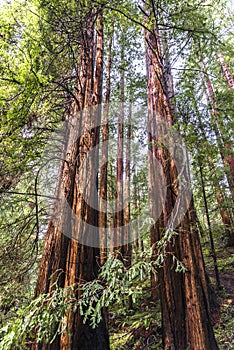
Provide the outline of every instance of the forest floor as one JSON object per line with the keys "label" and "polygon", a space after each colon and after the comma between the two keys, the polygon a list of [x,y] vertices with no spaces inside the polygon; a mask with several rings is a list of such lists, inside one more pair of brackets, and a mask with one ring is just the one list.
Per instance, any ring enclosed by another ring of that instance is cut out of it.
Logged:
{"label": "forest floor", "polygon": [[[110,311],[110,324],[111,350],[127,350],[162,349],[161,336],[161,322],[159,302],[152,301],[150,294],[150,286],[146,284],[143,295],[136,301],[132,310],[126,311],[126,306],[121,310],[114,310]],[[215,286],[215,276],[213,268],[213,262],[208,249],[203,250],[207,268],[207,271],[218,298],[218,302],[220,306],[219,311],[214,317],[215,323],[214,328],[215,334],[220,350],[234,350],[234,326],[233,322],[234,318],[234,247],[228,248],[221,246],[217,249],[217,257],[220,274],[221,289],[217,290]],[[125,309],[125,314],[122,313]]]}

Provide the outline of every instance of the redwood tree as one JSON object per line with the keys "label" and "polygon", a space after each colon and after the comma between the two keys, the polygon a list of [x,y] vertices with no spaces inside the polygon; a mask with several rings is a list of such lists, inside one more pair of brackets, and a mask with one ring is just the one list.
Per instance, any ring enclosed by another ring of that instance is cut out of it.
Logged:
{"label": "redwood tree", "polygon": [[[198,234],[195,223],[195,219],[193,203],[188,206],[188,210],[179,228],[177,228],[178,234],[165,246],[163,266],[158,271],[161,306],[162,313],[163,343],[164,349],[173,349],[184,350],[190,348],[195,350],[206,349],[219,349],[214,336],[210,318],[209,301],[206,281],[204,264]],[[161,163],[165,176],[167,185],[166,200],[162,213],[157,221],[151,231],[151,242],[154,249],[154,255],[158,255],[157,243],[163,238],[168,222],[168,218],[171,214],[175,206],[178,195],[178,190],[177,171],[175,165],[174,160],[163,146],[163,135],[165,131],[161,124],[167,123],[171,126],[173,122],[170,104],[165,88],[166,84],[163,75],[163,64],[158,29],[155,23],[145,35],[147,50],[148,107],[150,119],[149,134],[153,135],[151,140],[153,156]],[[172,255],[175,255],[178,259],[182,261],[186,269],[185,273],[178,273],[172,268],[173,264],[173,260]],[[156,193],[154,188],[156,179],[152,178],[152,187],[151,191],[152,203],[163,195],[160,191]],[[155,139],[155,133],[153,129],[157,130],[157,139]],[[163,197],[161,200],[163,204]]]}
{"label": "redwood tree", "polygon": [[[124,152],[124,121],[125,113],[124,109],[125,95],[125,85],[124,62],[124,47],[122,42],[121,45],[121,65],[120,70],[121,68],[120,75],[120,109],[118,115],[118,131],[117,152],[116,175],[116,196],[115,219],[115,223],[116,231],[114,239],[114,249],[118,249],[122,254],[124,251],[123,246],[122,246],[124,230],[124,218],[123,201],[124,195],[123,180],[124,166],[123,162]],[[123,38],[123,31],[122,33],[121,33]]]}
{"label": "redwood tree", "polygon": [[103,120],[102,141],[103,141],[102,150],[101,164],[100,175],[100,195],[99,218],[99,229],[101,242],[100,262],[102,266],[106,260],[107,256],[107,252],[106,245],[107,245],[105,229],[107,228],[107,210],[108,188],[108,167],[109,131],[109,111],[111,88],[111,77],[112,55],[112,47],[114,31],[114,25],[112,31],[110,35],[108,51],[106,79],[106,90]]}
{"label": "redwood tree", "polygon": [[234,79],[227,64],[224,59],[223,55],[222,54],[220,50],[218,53],[218,57],[220,64],[221,65],[224,76],[227,82],[228,86],[230,89],[234,89]]}
{"label": "redwood tree", "polygon": [[[99,144],[100,106],[102,98],[103,64],[103,9],[94,9],[90,3],[90,9],[86,15],[86,25],[81,29],[80,42],[80,49],[76,104],[72,107],[71,114],[68,118],[69,128],[67,142],[65,146],[64,155],[65,160],[62,164],[59,183],[57,190],[63,192],[62,200],[56,203],[52,219],[49,224],[46,236],[44,249],[38,276],[35,295],[48,292],[55,288],[55,283],[60,287],[74,285],[78,299],[82,296],[79,287],[84,281],[92,280],[97,276],[98,268],[97,257],[99,253],[98,249],[89,245],[90,226],[98,226],[98,214],[97,207],[96,170],[98,166],[98,156],[91,156],[87,157],[87,153]],[[66,330],[54,340],[53,344],[38,344],[32,348],[49,350],[101,349],[109,349],[109,342],[105,322],[101,321],[94,330],[88,322],[84,324],[80,311],[68,310],[64,322]],[[85,200],[82,186],[90,174],[90,185],[85,188],[87,198],[91,201],[92,207]],[[83,237],[87,245],[78,242]],[[73,215],[79,219],[74,222]],[[68,203],[71,210],[67,209],[66,203]]]}
{"label": "redwood tree", "polygon": [[208,101],[210,104],[210,113],[212,117],[213,121],[213,127],[216,137],[222,161],[223,161],[226,175],[230,190],[232,194],[232,198],[234,199],[234,157],[231,150],[231,142],[226,140],[223,134],[224,127],[224,123],[221,116],[219,112],[219,107],[216,98],[214,88],[212,82],[209,77],[207,68],[205,62],[201,59],[201,63],[204,73],[204,79],[206,83],[206,87],[207,89],[206,93]]}

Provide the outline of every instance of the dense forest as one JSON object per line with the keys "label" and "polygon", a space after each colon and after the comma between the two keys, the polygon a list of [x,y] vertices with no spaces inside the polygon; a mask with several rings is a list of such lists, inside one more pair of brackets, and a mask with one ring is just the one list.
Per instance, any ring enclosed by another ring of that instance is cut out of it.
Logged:
{"label": "dense forest", "polygon": [[234,94],[234,3],[230,0],[53,0],[10,0],[0,2],[0,208],[0,350],[129,350],[157,349],[172,350],[230,350],[234,348],[234,254],[234,155],[233,150]]}

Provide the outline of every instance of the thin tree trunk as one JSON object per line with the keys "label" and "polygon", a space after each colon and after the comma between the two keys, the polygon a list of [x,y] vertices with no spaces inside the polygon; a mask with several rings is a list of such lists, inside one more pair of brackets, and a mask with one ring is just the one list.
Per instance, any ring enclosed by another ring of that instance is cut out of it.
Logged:
{"label": "thin tree trunk", "polygon": [[234,79],[229,69],[228,65],[227,65],[221,52],[219,50],[218,55],[218,57],[221,67],[223,71],[224,76],[228,84],[228,86],[230,89],[234,89]]}
{"label": "thin tree trunk", "polygon": [[[133,182],[133,207],[134,211],[137,210],[138,206],[137,188],[137,178],[136,169],[135,156],[134,158],[134,164],[132,170],[133,176],[132,174]],[[134,240],[134,246],[135,252],[138,249],[139,245],[139,241],[137,235],[137,231],[135,231]]]}
{"label": "thin tree trunk", "polygon": [[230,169],[226,170],[224,169],[226,174],[230,190],[232,194],[234,200],[234,157],[232,154],[231,147],[230,143],[225,141],[222,134],[222,130],[224,129],[224,125],[219,113],[218,108],[213,87],[208,75],[206,66],[203,60],[201,60],[201,64],[204,72],[207,89],[207,96],[208,100],[211,104],[212,107],[211,112],[211,116],[213,116],[213,127],[216,137],[221,157],[224,164],[225,169],[225,165]]}
{"label": "thin tree trunk", "polygon": [[106,88],[106,93],[104,109],[103,124],[103,136],[102,138],[103,142],[102,151],[102,155],[100,175],[100,195],[99,216],[99,220],[100,236],[101,240],[100,245],[101,245],[100,256],[100,264],[102,265],[105,263],[107,255],[107,239],[106,235],[107,221],[107,192],[108,188],[107,184],[108,180],[108,148],[109,130],[108,119],[110,99],[111,85],[111,76],[112,54],[112,48],[113,34],[112,32],[110,39],[108,51],[107,69]]}
{"label": "thin tree trunk", "polygon": [[122,244],[123,244],[124,224],[123,196],[123,171],[124,173],[123,164],[123,151],[124,129],[124,104],[125,96],[124,89],[125,85],[124,62],[124,48],[122,43],[121,52],[121,62],[122,68],[121,66],[120,81],[120,111],[118,117],[118,134],[117,153],[116,186],[116,192],[115,225],[115,234],[114,241],[115,249],[119,250],[122,256],[124,250]]}
{"label": "thin tree trunk", "polygon": [[[126,147],[126,155],[125,178],[125,190],[124,188],[125,193],[124,197],[125,201],[124,205],[124,232],[126,243],[123,248],[124,252],[124,264],[126,268],[130,268],[132,261],[132,243],[129,238],[130,232],[130,214],[131,216],[130,199],[131,193],[130,193],[131,171],[131,136],[132,130],[131,126],[132,112],[132,104],[131,99],[129,103],[128,122],[127,130]],[[131,296],[129,296],[129,309],[133,309],[133,300]]]}
{"label": "thin tree trunk", "polygon": [[220,188],[217,192],[217,201],[219,206],[221,218],[225,228],[226,246],[230,247],[234,246],[234,230],[232,222],[230,217],[227,211],[223,205],[224,201],[223,195],[221,191],[221,189]]}
{"label": "thin tree trunk", "polygon": [[163,35],[161,41],[162,41],[163,55],[164,59],[163,60],[163,69],[165,85],[165,89],[167,96],[171,112],[173,119],[174,122],[175,120],[177,115],[176,111],[176,107],[174,103],[174,94],[175,96],[174,90],[174,86],[172,73],[170,57],[169,48],[167,40],[167,35],[165,31],[164,30]]}
{"label": "thin tree trunk", "polygon": [[[234,236],[232,232],[232,222],[230,217],[227,211],[224,207],[224,200],[218,179],[216,177],[214,184],[216,191],[216,198],[218,205],[223,224],[224,224],[226,237],[227,237],[227,245],[231,245],[234,244]],[[199,121],[199,129],[200,129],[203,142],[207,142],[207,140],[204,128],[202,122],[201,117],[198,110],[197,110]],[[210,171],[211,172],[214,166],[211,157],[208,157],[207,163]]]}
{"label": "thin tree trunk", "polygon": [[216,283],[219,290],[221,286],[220,283],[219,271],[218,269],[217,258],[214,244],[213,235],[211,227],[210,217],[209,212],[207,198],[205,189],[205,185],[204,180],[203,171],[201,166],[199,166],[200,175],[201,181],[202,190],[204,203],[205,205],[205,209],[208,227],[209,232],[209,236],[211,248],[211,254],[213,259],[214,265],[215,274],[216,278]]}
{"label": "thin tree trunk", "polygon": [[[127,130],[126,147],[126,155],[125,176],[125,194],[124,219],[124,226],[125,230],[124,233],[126,236],[127,239],[130,233],[129,231],[130,217],[130,200],[131,192],[130,194],[131,168],[131,131],[132,133],[131,126],[132,107],[131,100],[129,105],[128,122]],[[124,255],[125,265],[128,269],[131,265],[132,245],[130,241],[129,243],[125,244],[124,249]],[[128,239],[125,240],[128,241]]]}
{"label": "thin tree trunk", "polygon": [[[133,184],[133,206],[134,210],[138,210],[140,203],[140,197],[138,180],[137,175],[135,159],[134,160],[134,164],[132,172]],[[137,227],[135,228],[134,239],[134,243],[133,243],[135,251],[137,251],[140,247],[140,249],[143,253],[144,249],[144,244],[142,238],[138,238],[138,232],[139,228]],[[134,158],[134,153],[133,156]]]}

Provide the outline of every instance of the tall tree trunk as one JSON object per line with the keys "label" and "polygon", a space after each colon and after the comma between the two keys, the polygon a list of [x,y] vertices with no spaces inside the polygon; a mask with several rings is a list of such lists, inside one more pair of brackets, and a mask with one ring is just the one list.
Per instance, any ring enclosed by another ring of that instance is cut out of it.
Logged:
{"label": "tall tree trunk", "polygon": [[[224,224],[226,237],[227,239],[227,245],[233,246],[234,242],[234,237],[232,225],[232,221],[230,216],[224,205],[224,200],[221,189],[219,183],[219,181],[215,175],[215,177],[214,186],[216,190],[216,198],[218,205],[223,224]],[[203,142],[207,143],[207,140],[201,117],[198,110],[197,110],[199,125],[199,127],[201,134]],[[210,173],[214,167],[213,161],[212,160],[210,156],[206,161],[208,165],[209,169]]]}
{"label": "tall tree trunk", "polygon": [[[99,144],[99,128],[92,125],[100,125],[101,112],[100,107],[102,97],[103,61],[103,13],[100,9],[97,16],[96,37],[96,57],[95,64],[96,68],[94,72],[93,60],[94,54],[93,50],[94,36],[94,15],[87,19],[89,24],[88,29],[83,31],[83,38],[80,57],[80,72],[78,90],[78,97],[79,105],[74,108],[73,112],[76,117],[72,120],[66,151],[66,155],[61,176],[61,189],[74,214],[79,220],[74,221],[69,210],[64,210],[64,203],[59,203],[58,213],[61,220],[58,225],[54,225],[52,220],[48,227],[42,259],[39,271],[36,289],[36,295],[50,291],[55,287],[55,280],[60,287],[66,287],[74,284],[78,286],[85,281],[90,281],[97,276],[98,269],[97,258],[99,250],[90,246],[81,244],[76,240],[82,237],[87,237],[87,243],[91,233],[88,225],[98,226],[98,211],[94,209],[97,204],[96,173],[98,156],[90,156],[86,158],[87,153]],[[63,321],[67,329],[62,335],[58,335],[52,345],[44,344],[38,345],[36,349],[51,350],[74,350],[109,349],[109,340],[104,320],[93,330],[88,321],[85,325],[79,311],[68,311]],[[91,202],[92,207],[87,204],[83,196],[85,190],[81,187],[89,176],[91,186],[87,186],[85,195]],[[70,233],[70,238],[62,232],[66,229],[66,233]],[[81,297],[81,293],[77,292],[77,298]]]}
{"label": "tall tree trunk", "polygon": [[[153,137],[154,133],[153,111],[154,109],[151,92],[152,86],[151,87],[150,74],[151,74],[150,69],[152,69],[152,63],[150,60],[150,55],[146,55],[147,62],[146,69],[147,67],[148,85],[148,144],[148,173],[149,195],[149,204],[150,214],[152,218],[158,217],[157,208],[155,198],[158,198],[158,201],[163,200],[163,194],[160,192],[158,195],[156,192],[156,186],[155,186],[157,179],[159,183],[158,187],[160,190],[160,178],[158,180],[155,175],[156,170],[155,157],[154,158],[155,150],[155,145]],[[155,274],[151,273],[151,296],[153,300],[158,300],[158,285],[156,279]],[[155,234],[156,228],[153,224],[150,229],[151,243],[152,247],[155,244],[156,240]],[[162,201],[159,205],[160,209]]]}
{"label": "tall tree trunk", "polygon": [[200,173],[202,190],[205,207],[205,209],[209,234],[211,249],[211,254],[213,259],[214,265],[215,274],[216,278],[216,283],[218,288],[220,289],[221,285],[220,284],[220,280],[218,267],[217,260],[216,252],[214,244],[213,235],[211,227],[210,217],[209,212],[207,198],[206,194],[205,185],[204,179],[203,172],[201,165],[200,164],[199,169]]}
{"label": "tall tree trunk", "polygon": [[234,247],[234,229],[232,221],[224,205],[224,200],[223,195],[220,188],[219,188],[217,192],[217,202],[219,206],[221,218],[225,228],[226,246],[232,247],[233,245]]}
{"label": "tall tree trunk", "polygon": [[123,196],[123,171],[124,173],[123,164],[123,148],[124,142],[123,144],[124,136],[124,105],[125,95],[124,91],[125,85],[124,62],[124,48],[122,43],[121,52],[121,61],[120,84],[120,109],[118,117],[118,132],[117,153],[116,186],[116,192],[115,225],[115,233],[114,242],[115,248],[113,249],[118,249],[122,256],[124,250],[122,244],[123,244],[124,224]]}
{"label": "tall tree trunk", "polygon": [[221,52],[219,50],[218,55],[218,57],[221,67],[223,71],[224,76],[228,84],[228,86],[230,89],[234,89],[234,79],[229,69],[228,65],[227,65]]}
{"label": "tall tree trunk", "polygon": [[107,187],[108,179],[108,148],[109,130],[108,119],[110,99],[111,85],[111,76],[112,54],[112,49],[113,33],[112,31],[109,43],[107,65],[106,92],[104,109],[103,124],[103,135],[102,140],[103,140],[101,165],[100,176],[100,194],[99,217],[99,229],[101,242],[100,243],[101,248],[100,253],[100,264],[102,265],[105,263],[107,254],[107,239],[106,235],[107,221],[107,195],[108,185]]}
{"label": "tall tree trunk", "polygon": [[[195,227],[195,221],[193,205],[188,203],[189,208],[178,231],[179,234],[165,247],[165,256],[162,268],[158,269],[158,276],[160,288],[160,295],[162,315],[163,335],[163,346],[165,350],[173,349],[182,350],[189,348],[195,350],[199,350],[218,349],[214,336],[209,313],[209,306],[208,293],[203,259],[198,234]],[[167,183],[166,202],[161,215],[160,216],[151,232],[151,242],[154,248],[155,255],[157,255],[157,242],[162,238],[165,233],[168,218],[172,212],[178,195],[177,180],[177,173],[173,159],[171,159],[169,153],[160,146],[163,142],[163,135],[165,131],[159,122],[166,122],[171,125],[173,121],[170,108],[170,104],[165,89],[165,81],[163,81],[162,63],[158,41],[158,36],[157,27],[150,32],[146,33],[147,53],[148,91],[149,113],[149,117],[157,130],[158,139],[154,140],[153,155],[163,167]],[[172,254],[182,261],[186,269],[185,273],[178,273],[172,268],[173,264],[173,259]],[[153,191],[152,199],[155,201],[154,189],[150,189]],[[161,197],[161,193],[157,191],[157,198]]]}
{"label": "tall tree trunk", "polygon": [[[131,220],[130,214],[131,216],[130,199],[131,194],[130,192],[131,170],[131,136],[132,130],[131,126],[132,112],[132,102],[131,99],[129,103],[128,122],[127,130],[126,145],[126,155],[125,178],[124,201],[124,232],[126,243],[123,248],[124,252],[123,251],[124,257],[123,255],[124,260],[124,264],[128,269],[131,265],[132,261],[132,241],[131,243],[129,239],[130,231],[130,218]],[[129,309],[133,309],[133,301],[132,296],[129,296]]]}
{"label": "tall tree trunk", "polygon": [[177,115],[176,111],[176,107],[174,103],[174,94],[175,96],[174,89],[174,85],[172,73],[171,65],[169,48],[167,40],[167,35],[165,31],[164,30],[162,37],[161,41],[162,41],[163,61],[163,70],[165,85],[165,89],[169,104],[171,112],[173,119],[174,122],[175,120]]}
{"label": "tall tree trunk", "polygon": [[211,111],[211,116],[213,116],[213,127],[216,137],[221,157],[223,162],[228,168],[225,172],[227,177],[228,184],[234,200],[234,158],[230,142],[224,141],[222,130],[225,129],[222,118],[220,116],[217,103],[215,96],[214,89],[211,81],[209,78],[206,66],[203,60],[201,60],[201,63],[204,73],[205,80],[207,88],[207,98],[211,105],[212,106]]}
{"label": "tall tree trunk", "polygon": [[128,242],[128,237],[130,233],[129,231],[130,217],[130,200],[131,192],[130,194],[131,168],[131,131],[132,133],[131,127],[132,107],[132,103],[131,100],[129,104],[128,121],[127,131],[126,144],[126,155],[125,176],[125,190],[124,188],[125,193],[124,197],[125,201],[124,206],[124,234],[126,237],[127,244],[125,244],[124,249],[124,261],[125,265],[127,268],[131,266],[132,245],[131,242]]}
{"label": "tall tree trunk", "polygon": [[[134,160],[133,158],[133,162],[134,162],[132,174],[133,182],[132,180],[133,186],[133,206],[134,210],[137,210],[139,208],[140,202],[139,184],[138,181],[136,166],[136,161],[133,153]],[[139,248],[143,253],[144,249],[144,245],[143,241],[141,237],[138,238],[138,228],[139,230],[138,226],[135,230],[134,237],[134,248],[136,252]]]}

